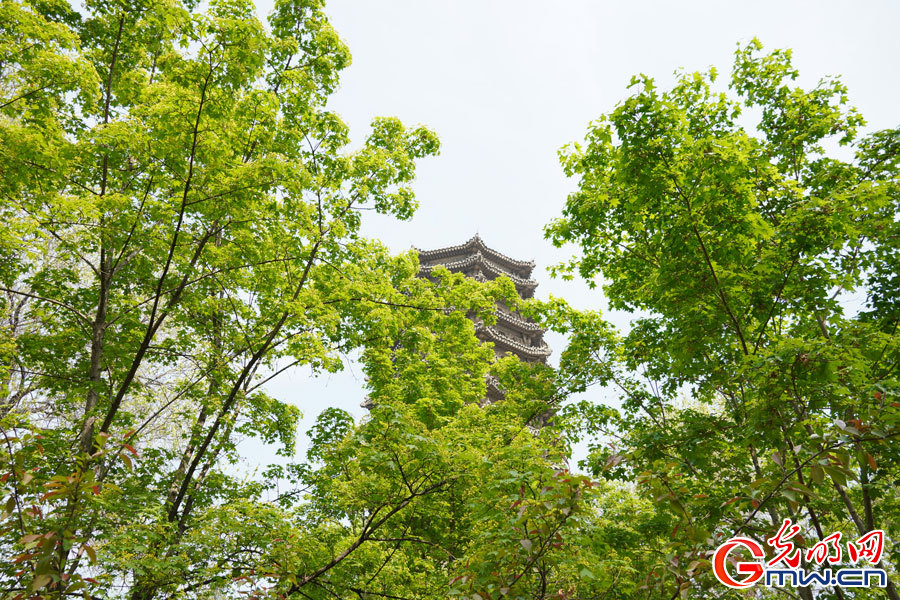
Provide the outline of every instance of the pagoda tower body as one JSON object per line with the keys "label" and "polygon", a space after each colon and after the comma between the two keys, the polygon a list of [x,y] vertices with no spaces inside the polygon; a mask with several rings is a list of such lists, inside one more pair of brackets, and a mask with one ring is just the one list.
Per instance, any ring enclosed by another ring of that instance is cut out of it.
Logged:
{"label": "pagoda tower body", "polygon": [[[488,281],[504,276],[512,280],[520,297],[526,300],[533,297],[537,282],[530,277],[535,265],[533,261],[516,260],[486,246],[477,234],[464,244],[432,250],[417,250],[420,264],[419,276],[433,280],[432,273],[435,268],[442,267],[454,273],[460,273],[479,281]],[[483,342],[492,342],[497,358],[511,353],[524,362],[545,363],[551,351],[543,339],[543,331],[539,326],[516,311],[510,310],[503,302],[498,302],[496,311],[497,321],[496,325],[487,325],[479,319],[470,316],[475,325],[476,337]],[[495,402],[505,397],[497,378],[492,375],[487,375],[487,396],[481,404]],[[375,404],[367,396],[360,406],[370,410]]]}
{"label": "pagoda tower body", "polygon": [[[432,250],[419,250],[420,276],[430,278],[434,268],[443,267],[451,272],[460,273],[479,281],[486,281],[505,276],[512,280],[520,297],[526,299],[533,297],[537,282],[530,278],[535,262],[516,260],[486,246],[480,237],[477,235],[463,244]],[[473,317],[477,338],[484,342],[493,342],[497,357],[513,354],[523,361],[545,363],[551,351],[543,339],[543,331],[538,325],[502,303],[497,302],[497,324],[487,325]],[[487,401],[495,401],[503,397],[495,378],[489,376]]]}

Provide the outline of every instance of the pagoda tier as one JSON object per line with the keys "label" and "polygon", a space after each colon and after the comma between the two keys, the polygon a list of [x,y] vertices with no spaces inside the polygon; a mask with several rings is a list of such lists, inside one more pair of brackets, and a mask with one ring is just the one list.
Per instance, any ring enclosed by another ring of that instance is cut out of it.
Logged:
{"label": "pagoda tier", "polygon": [[418,250],[420,263],[423,267],[438,264],[446,265],[457,259],[470,257],[480,252],[490,261],[494,262],[508,275],[513,275],[522,279],[529,279],[535,265],[534,261],[522,261],[513,259],[486,246],[480,236],[476,235],[463,244],[432,250]]}
{"label": "pagoda tier", "polygon": [[427,276],[435,267],[443,267],[452,272],[461,272],[467,276],[481,281],[492,280],[504,275],[512,280],[520,296],[527,299],[533,297],[534,290],[537,286],[537,282],[530,278],[518,276],[515,272],[507,271],[501,263],[491,260],[479,250],[473,254],[466,256],[451,256],[445,263],[435,259],[429,264],[421,266],[421,274]]}
{"label": "pagoda tier", "polygon": [[525,338],[515,339],[514,335],[500,327],[476,324],[476,336],[483,341],[490,341],[494,343],[498,355],[510,352],[517,355],[521,360],[529,362],[544,362],[551,352],[541,338],[534,346],[532,339]]}
{"label": "pagoda tier", "polygon": [[[519,295],[524,299],[533,297],[537,282],[530,278],[535,262],[516,260],[486,246],[477,234],[464,244],[428,251],[418,250],[420,262],[420,276],[430,278],[434,268],[442,267],[452,272],[458,272],[480,281],[493,280],[502,276],[508,277],[514,284]],[[487,325],[479,320],[475,321],[477,338],[485,342],[492,342],[498,357],[510,353],[527,362],[545,362],[551,351],[543,340],[543,331],[538,325],[498,302],[496,325]]]}

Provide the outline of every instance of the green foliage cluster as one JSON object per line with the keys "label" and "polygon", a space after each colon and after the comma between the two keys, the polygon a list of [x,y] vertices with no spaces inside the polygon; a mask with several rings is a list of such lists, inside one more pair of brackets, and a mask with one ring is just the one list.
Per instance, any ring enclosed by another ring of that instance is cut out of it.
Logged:
{"label": "green foliage cluster", "polygon": [[[325,17],[321,0],[278,0],[265,26],[248,0],[89,0],[76,6],[61,0],[0,0],[0,598],[11,600],[75,597],[150,600],[166,598],[541,599],[731,597],[710,576],[709,551],[737,533],[764,541],[787,516],[802,525],[804,547],[837,530],[852,539],[877,527],[900,537],[898,274],[898,130],[858,137],[863,122],[837,79],[799,89],[788,51],[763,54],[757,42],[738,50],[728,92],[714,92],[716,72],[683,76],[666,92],[645,76],[634,79],[635,93],[590,128],[586,142],[562,152],[563,167],[580,185],[546,234],[557,244],[576,243],[581,254],[557,272],[601,283],[611,306],[644,315],[623,335],[597,313],[574,310],[561,300],[521,302],[508,278],[484,283],[442,270],[423,280],[414,252],[393,257],[382,244],[359,234],[365,210],[408,220],[417,206],[411,186],[418,161],[439,151],[433,132],[379,117],[360,148],[350,149],[348,129],[326,104],[351,56]],[[361,422],[332,407],[318,417],[305,459],[296,446],[299,408],[265,392],[266,381],[291,368],[336,372],[349,351],[361,356],[373,409]],[[496,356],[474,336],[473,317],[490,322],[500,301],[569,336],[559,369]],[[281,460],[253,474],[242,472],[240,441],[249,437],[275,449]],[[618,392],[618,404],[561,403],[596,382]],[[566,468],[572,442],[593,439],[584,476]],[[884,593],[895,600],[900,547],[890,542],[882,564],[893,580]],[[842,599],[851,593],[824,588],[759,592]],[[506,397],[484,406],[487,374],[498,378]],[[854,592],[853,598],[881,597],[875,589]]]}
{"label": "green foliage cluster", "polygon": [[[351,150],[347,128],[326,104],[351,56],[324,16],[321,0],[278,0],[265,26],[248,0],[124,0],[118,1],[0,0],[0,447],[0,597],[6,600],[49,598],[397,598],[591,598],[629,587],[635,569],[625,543],[656,527],[653,509],[616,486],[596,483],[565,470],[565,437],[557,427],[537,432],[530,426],[560,399],[554,370],[495,357],[474,335],[473,314],[491,322],[498,301],[516,303],[515,287],[506,279],[484,284],[442,271],[432,281],[419,278],[415,254],[391,256],[382,244],[359,235],[365,210],[408,220],[417,206],[410,187],[418,160],[438,152],[438,139],[424,127],[408,128],[395,118],[377,118],[361,147]],[[265,392],[265,383],[285,370],[301,366],[316,372],[339,370],[347,352],[361,355],[374,408],[360,424],[336,408],[324,411],[313,430],[305,461],[296,448],[299,408]],[[244,473],[240,441],[252,437],[278,451],[280,462]],[[508,394],[504,401],[482,409],[487,372],[498,377]]]}
{"label": "green foliage cluster", "polygon": [[835,530],[851,541],[874,529],[884,529],[889,540],[882,563],[892,580],[886,590],[774,589],[766,593],[805,598],[897,598],[900,557],[900,397],[897,286],[900,130],[886,130],[859,137],[863,119],[848,103],[847,89],[837,79],[825,79],[810,90],[798,86],[789,50],[764,53],[756,40],[738,49],[727,90],[716,91],[717,72],[682,74],[671,89],[662,91],[647,76],[633,79],[634,94],[590,127],[585,142],[562,150],[564,171],[579,182],[561,217],[548,226],[546,234],[555,244],[576,243],[580,255],[556,270],[565,277],[579,276],[602,286],[611,308],[639,312],[627,334],[619,333],[597,313],[577,313],[560,301],[547,306],[548,324],[572,335],[561,366],[571,389],[580,390],[595,382],[609,386],[619,398],[617,406],[574,406],[567,415],[586,432],[602,435],[587,462],[591,473],[604,479],[629,481],[670,520],[669,540],[647,580],[659,596],[725,597],[727,592],[710,577],[709,551],[737,533],[765,542],[787,517],[801,524],[800,546],[808,548]]}

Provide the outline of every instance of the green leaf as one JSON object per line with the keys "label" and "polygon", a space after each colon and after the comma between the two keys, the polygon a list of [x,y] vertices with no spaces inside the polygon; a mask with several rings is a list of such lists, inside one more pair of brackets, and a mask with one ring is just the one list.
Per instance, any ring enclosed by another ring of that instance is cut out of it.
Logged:
{"label": "green leaf", "polygon": [[836,467],[830,466],[823,466],[824,471],[830,476],[835,483],[841,486],[847,486],[847,478],[844,472]]}
{"label": "green leaf", "polygon": [[31,586],[31,591],[35,592],[42,589],[46,586],[52,582],[53,578],[50,574],[43,573],[35,576]]}
{"label": "green leaf", "polygon": [[824,483],[824,471],[822,467],[817,465],[813,465],[810,471],[810,475],[813,481],[819,484]]}

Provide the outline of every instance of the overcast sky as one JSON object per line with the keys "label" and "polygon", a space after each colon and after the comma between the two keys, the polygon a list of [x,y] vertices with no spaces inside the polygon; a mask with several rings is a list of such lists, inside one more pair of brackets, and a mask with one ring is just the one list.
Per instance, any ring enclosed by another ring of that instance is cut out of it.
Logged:
{"label": "overcast sky", "polygon": [[[397,252],[416,247],[427,249],[460,243],[478,232],[489,246],[516,258],[536,260],[537,297],[555,294],[582,308],[603,308],[601,292],[579,283],[551,280],[545,269],[569,256],[543,239],[543,225],[558,215],[574,183],[563,176],[556,153],[562,145],[583,137],[588,123],[624,100],[631,75],[645,73],[668,85],[676,69],[693,71],[715,66],[726,80],[737,45],[757,36],[767,48],[792,48],[802,84],[813,85],[824,75],[840,75],[849,88],[851,101],[862,112],[871,130],[898,126],[900,119],[900,2],[677,1],[496,0],[331,0],[326,7],[334,25],[354,57],[330,106],[343,116],[356,140],[363,138],[373,116],[397,116],[408,124],[426,124],[442,138],[441,155],[421,163],[415,188],[421,206],[411,221],[400,223],[374,216],[364,228],[367,234],[381,239]],[[326,406],[339,406],[361,416],[362,375],[353,367],[345,373],[310,381],[307,371],[291,374],[269,388],[272,393],[301,407],[308,423]],[[547,338],[557,355],[562,348],[559,338]],[[260,14],[267,15],[272,3],[259,3]]]}

